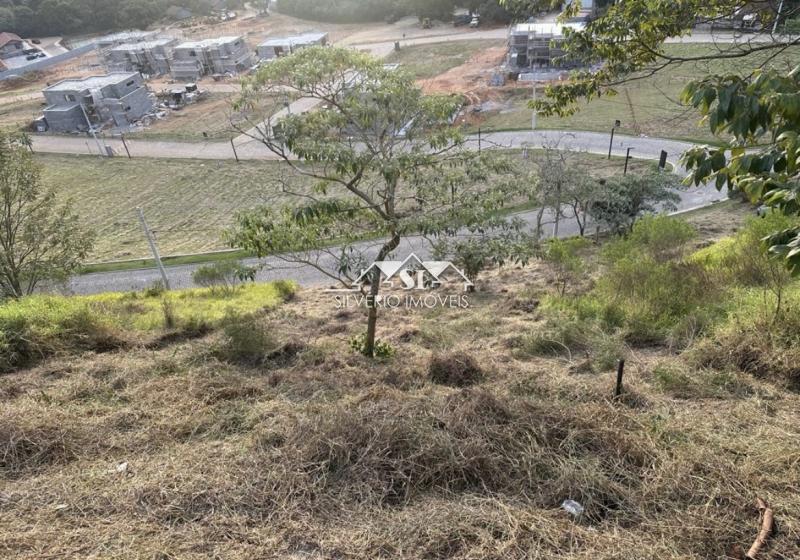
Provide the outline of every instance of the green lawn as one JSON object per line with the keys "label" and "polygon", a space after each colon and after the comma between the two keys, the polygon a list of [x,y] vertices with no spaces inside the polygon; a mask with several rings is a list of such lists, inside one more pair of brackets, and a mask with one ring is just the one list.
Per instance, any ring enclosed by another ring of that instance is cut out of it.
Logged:
{"label": "green lawn", "polygon": [[[544,129],[584,130],[605,132],[610,130],[615,120],[619,119],[622,124],[620,132],[626,134],[679,139],[698,140],[705,142],[714,140],[707,127],[699,123],[699,114],[679,103],[680,93],[688,81],[710,74],[750,73],[765,61],[765,55],[757,54],[746,58],[708,63],[685,63],[672,67],[650,78],[634,81],[619,88],[616,96],[599,99],[582,105],[580,111],[568,118],[539,117],[538,127]],[[527,105],[532,95],[531,87],[521,87],[509,91],[504,108],[486,113],[479,123],[474,123],[473,128],[480,126],[485,129],[526,129],[530,127],[532,111]],[[708,44],[670,44],[664,48],[673,55],[694,56],[711,53],[716,47]],[[786,51],[768,64],[784,69],[791,69],[800,57],[800,46]]]}
{"label": "green lawn", "polygon": [[236,211],[266,203],[270,194],[274,195],[277,189],[269,180],[278,164],[263,162],[218,162],[191,160],[123,159],[102,159],[86,156],[38,155],[37,159],[44,165],[43,182],[57,187],[64,198],[71,198],[85,223],[97,231],[98,239],[89,261],[131,259],[149,256],[148,246],[141,232],[135,209],[141,206],[150,225],[156,233],[162,252],[169,255],[227,249],[221,238],[221,231],[231,224]]}
{"label": "green lawn", "polygon": [[[274,162],[218,162],[191,160],[126,159],[122,158],[104,159],[88,156],[37,155],[44,168],[43,181],[58,188],[62,198],[71,198],[82,220],[98,234],[97,242],[88,262],[143,259],[150,257],[149,249],[137,219],[136,208],[142,207],[150,227],[154,230],[163,256],[180,255],[228,249],[221,237],[223,230],[232,224],[237,211],[264,204],[285,204],[289,202],[281,193],[276,178],[283,175],[281,164]],[[602,177],[621,172],[623,159],[619,158],[608,160],[601,156],[579,154],[575,157],[590,162],[593,176]],[[295,184],[291,187],[300,192],[310,185]],[[634,170],[650,163],[638,162],[633,165]],[[177,259],[174,264],[183,264],[186,259]]]}
{"label": "green lawn", "polygon": [[471,41],[456,41],[403,47],[401,51],[392,53],[386,60],[387,63],[399,63],[417,79],[429,79],[437,76],[451,69],[464,64],[474,55],[488,48],[502,46],[505,42],[496,40],[475,40]]}

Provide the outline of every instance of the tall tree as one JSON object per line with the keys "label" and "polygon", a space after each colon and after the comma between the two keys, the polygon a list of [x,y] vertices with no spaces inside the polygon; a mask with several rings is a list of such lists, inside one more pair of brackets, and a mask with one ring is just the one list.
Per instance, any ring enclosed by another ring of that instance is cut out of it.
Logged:
{"label": "tall tree", "polygon": [[[251,107],[269,97],[283,98],[287,95],[321,105],[318,109],[299,114],[284,114],[246,132],[291,168],[295,176],[281,180],[281,191],[301,202],[299,208],[264,208],[241,215],[230,239],[232,243],[263,255],[275,253],[288,260],[312,265],[348,286],[372,260],[383,261],[399,247],[403,239],[420,233],[429,235],[477,225],[488,219],[509,199],[502,191],[508,183],[487,181],[491,173],[504,173],[508,167],[486,152],[479,154],[465,148],[463,134],[450,123],[462,100],[454,96],[424,95],[407,72],[388,69],[370,56],[349,49],[308,48],[263,67],[245,83],[239,108]],[[369,283],[368,318],[365,354],[373,355],[378,311],[377,300],[381,284],[380,272],[376,267]],[[363,238],[381,239],[374,243],[365,243]],[[312,190],[297,182],[313,183]]]}
{"label": "tall tree", "polygon": [[58,205],[54,190],[42,188],[40,180],[40,169],[26,147],[25,139],[0,132],[0,290],[3,296],[16,298],[31,294],[42,281],[65,279],[77,268],[92,246],[94,235],[81,227],[69,204]]}

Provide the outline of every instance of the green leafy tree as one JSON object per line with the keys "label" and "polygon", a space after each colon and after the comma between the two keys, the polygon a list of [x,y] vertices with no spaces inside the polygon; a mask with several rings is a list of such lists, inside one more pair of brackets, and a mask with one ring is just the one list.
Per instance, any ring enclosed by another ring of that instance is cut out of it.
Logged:
{"label": "green leafy tree", "polygon": [[94,236],[80,226],[78,219],[69,204],[58,205],[54,190],[43,188],[40,183],[40,170],[26,146],[25,139],[0,133],[0,290],[3,296],[16,298],[31,294],[42,281],[66,279],[76,269],[92,247]]}
{"label": "green leafy tree", "polygon": [[[245,108],[285,94],[319,103],[321,109],[298,114],[283,114],[251,129],[240,128],[285,163],[293,173],[285,177],[273,176],[283,194],[295,197],[293,206],[275,204],[240,215],[228,241],[263,256],[271,253],[288,262],[306,264],[349,286],[371,262],[384,260],[400,246],[403,239],[421,234],[431,236],[464,228],[478,228],[509,200],[507,181],[489,181],[494,175],[509,172],[509,166],[491,154],[467,150],[463,134],[450,123],[461,101],[454,96],[424,95],[407,73],[385,68],[381,62],[355,50],[319,47],[306,49],[265,66],[246,82],[238,108]],[[366,354],[373,355],[378,311],[377,304],[381,281],[377,266],[369,282]]]}
{"label": "green leafy tree", "polygon": [[[696,107],[706,116],[712,131],[716,133],[727,133],[732,139],[722,147],[698,147],[687,152],[684,157],[685,165],[693,171],[691,179],[697,184],[712,180],[720,190],[725,187],[746,194],[753,202],[762,202],[788,215],[800,215],[800,82],[800,65],[787,75],[774,70],[756,71],[753,76],[747,79],[736,76],[716,76],[690,84],[684,92],[684,100]],[[791,227],[770,235],[768,242],[772,253],[782,256],[793,274],[800,275],[800,227]]]}
{"label": "green leafy tree", "polygon": [[647,174],[630,174],[609,179],[589,209],[589,213],[592,218],[603,225],[610,231],[617,234],[625,234],[631,231],[638,218],[644,214],[662,211],[674,211],[681,197],[673,190],[678,186],[679,180],[672,174],[655,172]]}
{"label": "green leafy tree", "polygon": [[[616,88],[627,82],[649,77],[676,65],[703,62],[743,60],[758,53],[760,67],[746,76],[709,76],[688,85],[682,100],[700,110],[713,133],[721,136],[726,144],[719,148],[697,148],[687,153],[684,161],[695,184],[712,180],[719,189],[726,188],[747,194],[753,201],[766,204],[790,215],[800,215],[800,206],[796,201],[800,183],[798,176],[798,135],[800,131],[800,69],[796,68],[788,73],[766,68],[774,57],[800,45],[800,36],[779,31],[790,30],[800,8],[796,1],[744,5],[737,0],[689,0],[678,2],[667,0],[628,0],[607,5],[600,16],[580,31],[568,31],[565,46],[567,56],[599,69],[574,73],[569,81],[546,88],[546,98],[535,103],[539,113],[565,115],[577,111],[579,101],[616,93]],[[698,24],[713,25],[726,22],[733,27],[742,26],[743,13],[754,9],[758,15],[753,31],[762,33],[760,41],[717,42],[712,51],[681,54],[663,48],[667,39],[688,35]],[[771,235],[770,251],[783,257],[793,274],[800,275],[800,229],[792,228]],[[544,7],[557,7],[554,0],[502,0],[503,5],[514,11],[532,13]],[[570,16],[578,6],[577,2],[571,4],[563,15]]]}

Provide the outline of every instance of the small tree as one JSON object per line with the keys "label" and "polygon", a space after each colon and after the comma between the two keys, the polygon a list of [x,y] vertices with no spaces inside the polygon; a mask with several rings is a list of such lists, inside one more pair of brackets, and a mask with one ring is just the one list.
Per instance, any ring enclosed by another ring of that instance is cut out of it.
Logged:
{"label": "small tree", "polygon": [[530,161],[535,167],[535,180],[529,181],[529,200],[538,207],[534,232],[535,239],[541,239],[546,214],[551,214],[554,225],[554,233],[557,237],[561,218],[574,219],[581,236],[585,235],[590,208],[599,188],[599,184],[593,179],[589,169],[580,161],[579,153],[559,147],[560,141],[544,146],[542,150],[532,157]]}
{"label": "small tree", "polygon": [[556,238],[549,240],[541,254],[542,259],[549,265],[553,273],[553,278],[560,296],[564,296],[568,289],[569,285],[577,281],[585,272],[584,262],[579,253],[589,245],[589,241],[584,238],[579,237],[567,239],[560,239]]}
{"label": "small tree", "polygon": [[27,138],[19,136],[0,133],[0,290],[4,297],[18,298],[32,293],[41,282],[49,280],[63,280],[76,270],[93,245],[94,235],[82,228],[69,203],[58,205],[55,190],[43,188],[40,183],[40,169],[27,149]]}
{"label": "small tree", "polygon": [[681,197],[673,190],[679,186],[679,180],[672,174],[655,172],[642,175],[630,174],[608,180],[603,191],[598,196],[589,209],[590,216],[598,222],[606,226],[609,231],[616,234],[625,234],[631,231],[638,218],[644,214],[662,211],[674,211]]}
{"label": "small tree", "polygon": [[[478,228],[509,200],[506,181],[490,181],[494,174],[508,172],[508,165],[487,152],[480,154],[466,149],[463,134],[450,124],[462,101],[456,96],[425,96],[406,72],[389,69],[370,56],[353,50],[333,48],[308,48],[263,67],[245,85],[239,107],[252,106],[270,97],[281,99],[288,94],[320,104],[321,108],[300,114],[282,114],[244,132],[260,142],[294,171],[293,177],[272,176],[281,183],[281,193],[295,196],[294,206],[262,208],[241,214],[228,237],[231,243],[263,256],[271,253],[288,262],[309,265],[349,287],[371,261],[383,261],[399,247],[404,238],[421,233],[432,236],[464,227]],[[363,353],[373,356],[378,312],[377,300],[381,284],[380,270],[376,266],[369,283],[367,333]],[[371,244],[364,239],[378,239]]]}

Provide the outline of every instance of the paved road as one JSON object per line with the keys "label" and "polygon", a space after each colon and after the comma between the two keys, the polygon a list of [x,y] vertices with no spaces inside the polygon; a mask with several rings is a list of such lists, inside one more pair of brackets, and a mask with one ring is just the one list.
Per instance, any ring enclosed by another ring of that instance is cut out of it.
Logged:
{"label": "paved road", "polygon": [[[559,147],[599,154],[607,154],[609,136],[590,132],[532,131],[528,132],[507,132],[485,135],[479,140],[482,148],[501,148],[538,147],[558,143]],[[161,278],[156,268],[139,270],[92,274],[75,277],[67,284],[70,293],[87,294],[109,291],[122,291],[139,290],[149,287]],[[334,281],[314,268],[307,266],[288,265],[278,258],[268,258],[263,260],[249,259],[247,265],[266,265],[258,275],[258,281],[270,281],[280,279],[291,279],[304,286],[332,285]],[[662,149],[667,150],[674,165],[680,153],[689,148],[691,144],[667,140],[616,136],[613,148],[613,155],[624,155],[628,147],[634,147],[636,156],[643,159],[657,159]],[[725,197],[709,185],[680,191],[681,200],[678,210],[686,210],[708,205]],[[186,288],[192,286],[191,276],[198,265],[185,265],[167,268],[168,275],[174,288]],[[428,253],[427,245],[421,237],[411,237],[403,241],[396,253],[400,258],[413,252],[424,258]],[[577,229],[570,219],[561,222],[560,235],[576,235]],[[359,245],[369,258],[377,253],[377,243],[371,242]],[[534,222],[535,214],[531,211],[517,214],[531,226]],[[333,255],[321,259],[319,264],[330,269],[335,268]],[[474,147],[478,146],[478,137],[473,137],[470,141]],[[682,169],[676,168],[680,174]]]}

